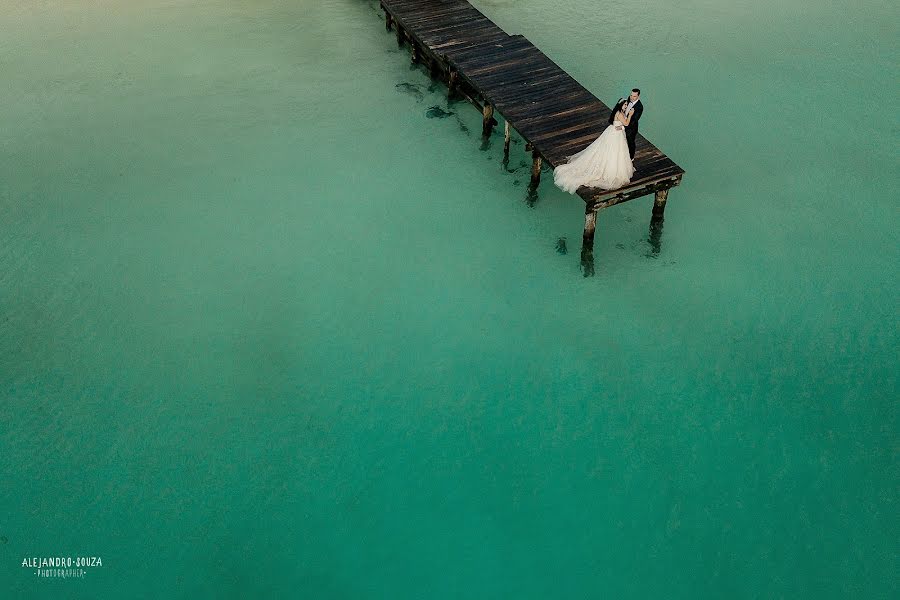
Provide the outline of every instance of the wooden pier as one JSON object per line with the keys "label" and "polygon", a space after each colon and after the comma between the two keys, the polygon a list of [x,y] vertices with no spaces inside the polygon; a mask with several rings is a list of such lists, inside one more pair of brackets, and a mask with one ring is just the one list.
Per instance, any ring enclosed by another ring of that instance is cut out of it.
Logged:
{"label": "wooden pier", "polygon": [[[575,80],[522,35],[509,35],[465,0],[381,0],[386,29],[396,31],[398,45],[409,44],[412,62],[426,64],[432,76],[447,81],[449,95],[462,94],[482,113],[483,136],[489,136],[497,122],[493,115],[500,114],[505,120],[505,152],[508,157],[511,127],[526,141],[526,150],[532,153],[531,189],[538,187],[543,162],[554,168],[595,140],[607,126],[611,109]],[[606,190],[582,186],[576,193],[585,201],[585,220],[582,249],[582,262],[586,275],[593,272],[593,242],[598,211],[628,200],[651,194],[655,195],[650,231],[651,243],[658,249],[663,216],[669,189],[680,183],[685,171],[638,133],[634,160],[635,172],[631,181],[620,189]]]}

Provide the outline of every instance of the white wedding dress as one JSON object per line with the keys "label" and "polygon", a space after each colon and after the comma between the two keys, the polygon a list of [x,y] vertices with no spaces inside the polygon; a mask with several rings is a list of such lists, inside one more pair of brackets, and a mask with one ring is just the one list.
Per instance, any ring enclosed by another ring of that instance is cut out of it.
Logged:
{"label": "white wedding dress", "polygon": [[630,181],[634,171],[622,122],[615,121],[606,128],[597,139],[581,151],[568,157],[567,162],[556,167],[554,171],[554,182],[556,186],[573,195],[580,186],[596,187],[603,189],[617,189]]}

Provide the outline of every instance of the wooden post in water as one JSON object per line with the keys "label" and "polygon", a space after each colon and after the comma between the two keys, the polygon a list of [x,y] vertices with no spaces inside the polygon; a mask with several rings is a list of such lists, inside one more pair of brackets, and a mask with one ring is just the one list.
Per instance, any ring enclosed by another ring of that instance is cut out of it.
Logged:
{"label": "wooden post in water", "polygon": [[504,144],[504,155],[508,156],[510,147],[510,126],[508,121],[505,121]]}
{"label": "wooden post in water", "polygon": [[588,202],[585,209],[585,218],[583,234],[583,245],[592,249],[593,247],[598,209],[592,204]]}
{"label": "wooden post in water", "polygon": [[493,116],[493,107],[490,103],[485,102],[483,109],[483,126],[482,135],[486,137],[490,136],[493,126],[494,121]]}
{"label": "wooden post in water", "polygon": [[593,252],[596,223],[598,209],[594,203],[588,201],[585,208],[585,217],[581,255],[581,265],[583,269],[585,277],[594,274],[594,261]]}
{"label": "wooden post in water", "polygon": [[396,25],[396,31],[398,47],[400,47],[403,45],[404,37],[404,32],[402,28],[398,22]]}
{"label": "wooden post in water", "polygon": [[659,218],[663,216],[667,200],[669,189],[664,189],[662,190],[656,191],[654,204],[652,212],[653,218]]}
{"label": "wooden post in water", "polygon": [[411,39],[410,41],[411,55],[411,63],[415,64],[419,62],[419,50],[415,41]]}
{"label": "wooden post in water", "polygon": [[537,188],[539,184],[540,180],[541,166],[541,156],[535,149],[532,153],[533,161],[531,175],[530,188]]}
{"label": "wooden post in water", "polygon": [[455,90],[457,84],[458,74],[455,69],[450,69],[448,83],[448,97],[452,97]]}
{"label": "wooden post in water", "polygon": [[649,231],[648,241],[651,247],[651,256],[658,256],[661,250],[661,240],[664,218],[664,211],[667,200],[668,189],[656,191]]}
{"label": "wooden post in water", "polygon": [[392,18],[390,14],[386,10],[385,13],[385,26],[387,31],[391,31]]}

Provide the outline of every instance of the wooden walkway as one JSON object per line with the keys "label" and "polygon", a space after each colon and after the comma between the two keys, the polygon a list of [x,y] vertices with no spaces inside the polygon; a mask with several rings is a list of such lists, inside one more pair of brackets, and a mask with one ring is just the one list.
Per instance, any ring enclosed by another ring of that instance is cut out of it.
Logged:
{"label": "wooden walkway", "polygon": [[[526,149],[532,152],[532,188],[538,185],[542,160],[554,167],[565,162],[567,157],[587,147],[606,128],[611,109],[580,84],[523,36],[507,34],[466,0],[381,0],[387,29],[396,28],[398,44],[409,43],[413,62],[428,64],[432,75],[447,81],[450,94],[459,93],[467,97],[483,113],[483,135],[489,135],[496,121],[493,117],[495,110],[506,120],[505,150],[508,154],[510,126],[526,141]],[[653,215],[660,226],[669,190],[680,183],[684,171],[639,133],[636,138],[635,173],[630,183],[615,191],[581,186],[576,192],[585,202],[585,226],[582,258],[592,251],[597,210],[652,193],[656,196]]]}

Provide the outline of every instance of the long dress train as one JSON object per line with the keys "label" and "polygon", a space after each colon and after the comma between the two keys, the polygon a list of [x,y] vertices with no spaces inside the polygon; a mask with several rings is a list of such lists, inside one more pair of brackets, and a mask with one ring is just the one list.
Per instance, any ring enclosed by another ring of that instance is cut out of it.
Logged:
{"label": "long dress train", "polygon": [[574,194],[580,186],[596,187],[603,189],[616,189],[630,182],[634,169],[630,156],[624,129],[617,129],[623,125],[617,121],[605,129],[596,140],[579,152],[568,157],[567,162],[556,167],[554,171],[554,184],[567,192]]}

